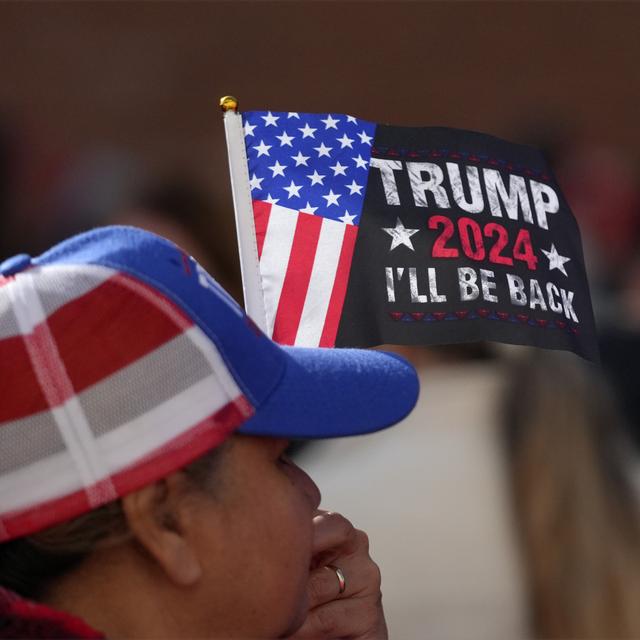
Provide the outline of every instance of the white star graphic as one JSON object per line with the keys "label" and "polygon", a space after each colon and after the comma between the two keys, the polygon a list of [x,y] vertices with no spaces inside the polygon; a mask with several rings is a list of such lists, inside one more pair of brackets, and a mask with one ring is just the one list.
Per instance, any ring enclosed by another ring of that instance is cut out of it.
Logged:
{"label": "white star graphic", "polygon": [[356,123],[357,125],[357,121],[355,117],[347,115],[347,121],[349,122]]}
{"label": "white star graphic", "polygon": [[276,177],[276,175],[279,175],[284,177],[284,170],[286,167],[286,165],[281,165],[276,159],[276,163],[273,165],[268,167],[272,172],[272,177]]}
{"label": "white star graphic", "polygon": [[322,119],[321,122],[325,123],[325,130],[332,128],[337,130],[337,126],[336,126],[339,122],[339,120],[334,118],[329,114],[326,119]]}
{"label": "white star graphic", "polygon": [[279,199],[273,199],[269,193],[265,199],[265,202],[272,204],[276,204],[279,200]]}
{"label": "white star graphic", "polygon": [[314,148],[318,153],[318,157],[327,156],[325,157],[330,157],[330,152],[333,148],[325,146],[323,141],[319,147],[314,147]]}
{"label": "white star graphic", "polygon": [[568,276],[564,264],[572,259],[567,257],[561,256],[557,251],[553,243],[549,251],[541,250],[547,257],[549,261],[549,270],[557,269],[561,271],[565,276]]}
{"label": "white star graphic", "polygon": [[327,206],[336,205],[337,207],[338,203],[338,199],[342,196],[339,194],[334,194],[332,190],[331,189],[328,195],[323,195],[322,197],[327,200]]}
{"label": "white star graphic", "polygon": [[353,224],[353,222],[356,216],[351,214],[350,214],[346,209],[344,215],[338,218],[340,220],[346,224],[354,225]]}
{"label": "white star graphic", "polygon": [[351,184],[346,186],[350,191],[350,195],[359,194],[357,195],[362,195],[361,191],[362,193],[363,186],[359,185],[354,181],[353,179]]}
{"label": "white star graphic", "polygon": [[418,233],[419,229],[411,229],[405,228],[399,217],[397,219],[395,228],[382,228],[382,230],[389,234],[392,238],[392,242],[389,251],[393,250],[399,246],[404,245],[414,251],[411,239],[411,236]]}
{"label": "white star graphic", "polygon": [[276,136],[277,139],[280,140],[280,146],[287,146],[292,147],[291,141],[294,140],[294,136],[290,136],[285,132],[283,132],[282,135]]}
{"label": "white star graphic", "polygon": [[288,187],[284,187],[284,190],[288,192],[288,199],[291,199],[293,197],[299,197],[299,193],[301,188],[302,188],[302,185],[295,185],[293,179]]}
{"label": "white star graphic", "polygon": [[318,173],[317,170],[314,170],[313,174],[307,176],[311,181],[311,186],[318,184],[323,185],[323,181],[326,176]]}
{"label": "white star graphic", "polygon": [[357,134],[360,138],[361,145],[362,144],[366,144],[370,146],[373,139],[372,137],[367,135],[365,131],[363,130],[362,132]]}
{"label": "white star graphic", "polygon": [[288,119],[293,118],[300,119],[298,112],[288,112],[287,117]]}
{"label": "white star graphic", "polygon": [[261,116],[265,121],[265,126],[276,126],[277,121],[279,118],[279,116],[273,116],[273,114],[269,111],[267,116]]}
{"label": "white star graphic", "polygon": [[318,129],[312,128],[307,124],[309,123],[305,123],[305,126],[301,128],[297,128],[302,132],[303,136],[302,135],[303,139],[308,137],[315,138],[315,133]]}
{"label": "white star graphic", "polygon": [[334,177],[338,175],[345,175],[346,177],[346,172],[347,167],[346,165],[342,165],[338,162],[336,162],[336,164],[330,167],[334,172]]}
{"label": "white star graphic", "polygon": [[302,209],[300,209],[300,212],[305,213],[311,214],[311,215],[315,214],[315,213],[318,208],[319,207],[312,207],[308,201],[307,200],[306,206]]}
{"label": "white star graphic", "polygon": [[258,152],[258,157],[260,157],[264,155],[269,156],[269,149],[270,149],[272,145],[266,145],[262,139],[259,144],[253,148]]}
{"label": "white star graphic", "polygon": [[245,123],[244,130],[244,135],[247,136],[254,136],[253,130],[258,126],[256,125],[251,125],[248,121]]}
{"label": "white star graphic", "polygon": [[253,190],[262,188],[261,187],[261,182],[265,179],[263,178],[258,178],[254,172],[253,176],[250,181],[250,188]]}
{"label": "white star graphic", "polygon": [[368,165],[367,161],[362,158],[360,154],[356,157],[352,158],[356,164],[358,169],[359,168],[367,169],[367,165]]}
{"label": "white star graphic", "polygon": [[341,143],[341,148],[346,148],[344,147],[353,148],[352,144],[355,140],[350,138],[345,133],[341,138],[337,138],[337,141]]}
{"label": "white star graphic", "polygon": [[299,151],[297,155],[296,156],[292,156],[292,158],[296,163],[296,167],[301,165],[308,166],[307,163],[310,157],[309,156],[305,156]]}

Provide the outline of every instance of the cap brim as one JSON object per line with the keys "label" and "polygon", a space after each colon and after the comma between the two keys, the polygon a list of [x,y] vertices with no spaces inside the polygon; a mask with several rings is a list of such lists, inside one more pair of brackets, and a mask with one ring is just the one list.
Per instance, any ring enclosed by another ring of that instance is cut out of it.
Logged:
{"label": "cap brim", "polygon": [[239,428],[240,433],[291,438],[326,438],[370,433],[390,426],[404,418],[414,408],[419,392],[419,385],[415,369],[400,356],[383,352],[354,349],[316,349],[293,347],[282,347],[287,357],[287,364],[282,379],[268,399],[258,407],[254,416]]}

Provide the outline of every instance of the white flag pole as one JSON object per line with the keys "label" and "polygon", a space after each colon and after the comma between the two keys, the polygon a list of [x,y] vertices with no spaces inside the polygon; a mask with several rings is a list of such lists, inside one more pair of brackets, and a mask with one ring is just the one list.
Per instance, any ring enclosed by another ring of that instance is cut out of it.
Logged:
{"label": "white flag pole", "polygon": [[237,111],[238,101],[229,95],[220,99],[220,105],[223,111],[233,197],[245,308],[246,312],[263,331],[267,332],[266,317],[260,272],[250,186],[242,117]]}

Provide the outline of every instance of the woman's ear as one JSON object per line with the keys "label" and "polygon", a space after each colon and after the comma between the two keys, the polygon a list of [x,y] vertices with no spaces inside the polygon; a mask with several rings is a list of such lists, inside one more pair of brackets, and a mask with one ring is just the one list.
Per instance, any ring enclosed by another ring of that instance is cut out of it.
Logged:
{"label": "woman's ear", "polygon": [[149,485],[122,498],[123,509],[130,529],[138,542],[158,564],[172,582],[180,586],[191,586],[198,582],[202,574],[202,566],[192,540],[188,534],[192,521],[189,514],[194,504],[185,498],[186,494],[185,479],[181,473],[174,473],[166,478]]}

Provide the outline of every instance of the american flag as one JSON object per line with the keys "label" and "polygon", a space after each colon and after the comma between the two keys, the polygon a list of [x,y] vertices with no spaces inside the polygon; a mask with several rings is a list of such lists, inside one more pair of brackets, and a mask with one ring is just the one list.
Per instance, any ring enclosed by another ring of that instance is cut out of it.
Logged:
{"label": "american flag", "polygon": [[264,298],[267,331],[277,343],[303,346],[334,346],[342,311],[368,176],[375,124],[346,115],[256,111],[242,114],[262,289]]}

